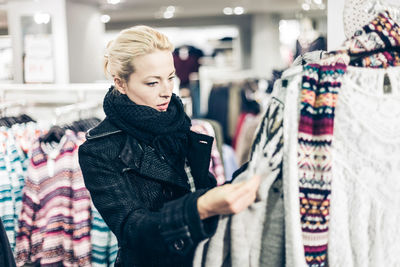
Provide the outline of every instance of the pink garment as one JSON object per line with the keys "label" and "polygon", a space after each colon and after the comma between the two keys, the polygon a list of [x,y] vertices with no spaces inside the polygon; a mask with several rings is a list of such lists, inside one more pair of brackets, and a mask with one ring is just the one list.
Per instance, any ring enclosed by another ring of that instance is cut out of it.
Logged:
{"label": "pink garment", "polygon": [[91,247],[90,234],[91,218],[90,195],[85,187],[78,161],[78,146],[83,142],[81,134],[77,136],[71,131],[67,130],[65,135],[60,142],[60,148],[51,151],[38,141],[34,143],[25,186],[23,190],[23,199],[21,215],[19,217],[19,228],[16,245],[16,258],[17,266],[22,266],[30,261],[45,266],[91,266]]}

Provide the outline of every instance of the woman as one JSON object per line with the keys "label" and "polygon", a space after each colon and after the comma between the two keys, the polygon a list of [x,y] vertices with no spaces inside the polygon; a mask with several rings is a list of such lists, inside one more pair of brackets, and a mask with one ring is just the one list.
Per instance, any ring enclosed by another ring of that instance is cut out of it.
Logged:
{"label": "woman", "polygon": [[211,137],[195,133],[190,131],[191,122],[184,112],[180,99],[172,93],[175,72],[172,53],[173,47],[166,36],[146,26],[138,26],[123,31],[108,45],[105,57],[105,71],[113,76],[114,86],[110,88],[104,99],[105,120],[87,133],[87,141],[79,148],[79,159],[86,186],[90,192],[95,205],[112,231],[117,237],[120,246],[116,266],[191,266],[195,247],[202,240],[211,236],[215,231],[219,214],[228,214],[240,212],[254,201],[260,180],[258,175],[244,183],[230,184],[215,188],[215,180],[208,171],[212,141]]}

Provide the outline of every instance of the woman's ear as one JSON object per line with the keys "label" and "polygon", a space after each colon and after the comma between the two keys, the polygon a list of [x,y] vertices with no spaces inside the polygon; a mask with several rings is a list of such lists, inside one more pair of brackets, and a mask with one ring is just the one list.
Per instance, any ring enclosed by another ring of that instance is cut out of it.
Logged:
{"label": "woman's ear", "polygon": [[126,94],[126,82],[120,78],[118,77],[114,77],[114,83],[117,90],[122,94]]}

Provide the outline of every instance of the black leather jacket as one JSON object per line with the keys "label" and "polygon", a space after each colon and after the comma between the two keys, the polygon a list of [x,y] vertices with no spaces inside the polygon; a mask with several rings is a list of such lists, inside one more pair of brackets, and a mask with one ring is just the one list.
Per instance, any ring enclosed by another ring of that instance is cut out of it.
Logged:
{"label": "black leather jacket", "polygon": [[212,137],[190,132],[188,160],[195,183],[196,192],[191,193],[185,172],[180,172],[168,164],[162,156],[158,155],[152,147],[138,142],[135,138],[123,132],[106,119],[96,127],[88,132],[86,142],[79,147],[79,160],[86,187],[90,192],[93,202],[109,227],[117,237],[120,247],[117,259],[117,266],[191,266],[195,247],[202,240],[215,233],[218,218],[214,217],[201,221],[197,209],[197,198],[216,185],[215,179],[208,171],[212,142]]}

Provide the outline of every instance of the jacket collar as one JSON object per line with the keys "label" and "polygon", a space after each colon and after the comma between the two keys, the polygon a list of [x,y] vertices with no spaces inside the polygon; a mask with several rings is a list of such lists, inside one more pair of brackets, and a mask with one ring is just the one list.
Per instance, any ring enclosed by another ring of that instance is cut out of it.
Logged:
{"label": "jacket collar", "polygon": [[103,137],[122,132],[122,130],[118,128],[113,124],[110,122],[108,118],[105,118],[101,123],[94,127],[88,130],[86,134],[86,139],[89,140],[95,139]]}
{"label": "jacket collar", "polygon": [[[190,191],[190,186],[184,171],[180,172],[168,163],[166,159],[158,154],[151,146],[140,144],[136,139],[129,135],[128,135],[124,146],[120,153],[120,159],[126,166],[125,171],[129,170],[133,170],[141,175],[152,179],[174,184]],[[188,161],[191,168],[192,175],[195,177],[200,177],[208,174],[208,170],[210,159],[210,155],[213,138],[208,136],[190,132],[189,137],[189,150]],[[196,187],[204,187],[204,186],[196,183]]]}
{"label": "jacket collar", "polygon": [[[120,153],[119,157],[126,167],[124,170],[132,170],[142,175],[153,179],[171,183],[190,190],[190,186],[187,182],[187,177],[168,164],[166,160],[159,155],[152,147],[140,143],[133,137],[128,134],[125,143]],[[213,138],[209,136],[190,131],[189,136],[189,153],[187,157],[192,173],[193,177],[204,177],[208,175],[208,169],[210,162],[210,157]],[[89,140],[100,138],[116,134],[122,133],[122,131],[114,125],[106,118],[97,126],[89,130],[86,134],[86,139]],[[201,179],[195,179],[196,188],[202,188],[210,186],[208,185],[198,184]]]}

